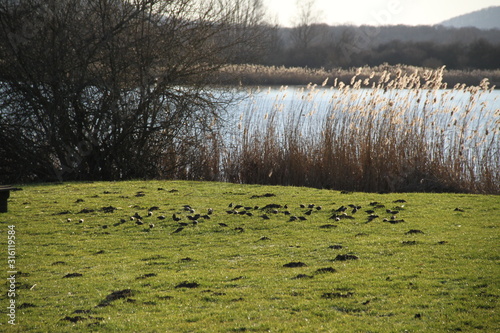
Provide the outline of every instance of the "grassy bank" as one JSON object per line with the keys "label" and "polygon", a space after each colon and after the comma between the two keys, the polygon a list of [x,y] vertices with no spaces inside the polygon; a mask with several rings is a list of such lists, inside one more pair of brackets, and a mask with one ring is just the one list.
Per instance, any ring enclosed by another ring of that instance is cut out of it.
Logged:
{"label": "grassy bank", "polygon": [[[363,67],[358,75],[358,68],[348,68],[320,69],[296,67],[282,67],[255,65],[234,65],[225,67],[219,72],[219,79],[222,83],[229,84],[258,85],[306,85],[311,83],[320,85],[327,77],[331,83],[336,79],[340,82],[348,84],[353,76],[356,75],[363,80],[375,73],[374,78],[379,79],[386,70],[393,75],[402,70],[409,76],[416,71],[424,72],[432,69],[405,65],[400,65],[394,66],[388,65],[384,65],[373,67]],[[490,82],[498,88],[500,88],[500,70],[446,70],[443,76],[443,80],[449,88],[459,84],[464,84],[468,86],[475,85],[479,85],[484,78],[488,78]]]}
{"label": "grassy bank", "polygon": [[[166,181],[131,181],[22,186],[24,190],[12,193],[8,213],[1,214],[2,244],[5,248],[8,225],[14,225],[16,240],[16,326],[7,325],[7,283],[1,295],[2,312],[1,330],[9,332],[245,332],[405,332],[495,331],[499,329],[498,302],[500,295],[498,212],[500,208],[498,196],[479,195],[402,193],[396,194],[353,193],[297,187],[264,186],[206,182]],[[137,213],[145,224],[137,225],[138,218],[129,219]],[[197,224],[187,218],[198,214]],[[181,220],[174,222],[173,214]],[[7,262],[5,250],[2,261]]]}

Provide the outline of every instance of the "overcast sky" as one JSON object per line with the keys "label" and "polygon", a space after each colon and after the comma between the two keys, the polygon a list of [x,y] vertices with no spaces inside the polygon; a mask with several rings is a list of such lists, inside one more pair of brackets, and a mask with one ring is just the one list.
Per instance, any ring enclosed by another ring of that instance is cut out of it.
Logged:
{"label": "overcast sky", "polygon": [[[350,24],[359,25],[363,24],[392,25],[396,24],[417,25],[432,25],[453,17],[492,6],[500,6],[500,0],[316,0],[316,6],[319,16],[318,21],[332,25],[341,24]],[[276,19],[280,25],[290,26],[296,13],[296,0],[264,0],[270,16]]]}

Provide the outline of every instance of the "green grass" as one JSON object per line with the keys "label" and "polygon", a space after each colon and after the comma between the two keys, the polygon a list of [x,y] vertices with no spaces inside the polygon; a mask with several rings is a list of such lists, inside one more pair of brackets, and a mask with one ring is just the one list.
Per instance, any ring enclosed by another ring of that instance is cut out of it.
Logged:
{"label": "green grass", "polygon": [[[376,332],[430,332],[479,331],[492,332],[500,330],[498,303],[500,295],[500,233],[500,201],[498,196],[453,194],[396,193],[392,194],[355,193],[294,187],[239,185],[224,183],[175,181],[132,181],[122,182],[67,183],[56,185],[24,185],[22,191],[12,192],[8,212],[0,215],[2,254],[5,277],[7,270],[6,246],[8,225],[16,225],[16,267],[17,271],[16,326],[7,325],[7,291],[2,292],[0,298],[2,316],[0,331],[17,332]],[[267,220],[261,219],[262,210],[252,210],[254,216],[227,214],[229,203],[252,207],[270,204],[287,205],[292,215],[307,216],[307,221],[290,221],[281,208]],[[182,222],[189,222],[182,205],[190,205],[203,216],[210,207],[214,210],[210,220],[199,219],[200,223],[175,233],[179,223],[172,220],[173,212],[183,217]],[[351,204],[363,206],[351,219],[331,220],[332,210]],[[151,206],[159,206],[152,217],[144,217],[145,225],[139,226],[128,218],[136,212],[144,216]],[[382,220],[392,216],[384,210],[404,205],[397,218],[405,221],[393,224]],[[380,217],[367,224],[367,211],[374,200],[386,206],[375,209]],[[300,204],[322,206],[308,217]],[[354,254],[359,260],[334,261],[338,254]],[[198,283],[196,288],[175,288],[184,281]],[[307,266],[292,268],[282,267],[289,262],[303,262]],[[113,213],[105,213],[101,209],[108,206],[117,207]],[[318,269],[332,267],[336,272],[317,273]],[[335,224],[337,228],[319,228],[326,224]],[[405,234],[411,229],[423,231],[416,234]],[[272,192],[275,196],[252,198]],[[341,245],[342,249],[331,249],[330,245]],[[63,278],[76,272],[82,276]],[[88,213],[79,213],[85,208],[95,211]],[[110,294],[124,290],[114,299]],[[402,198],[407,203],[393,203]],[[166,220],[156,219],[163,214]],[[124,217],[125,223],[116,225]],[[145,196],[136,196],[141,190]]]}

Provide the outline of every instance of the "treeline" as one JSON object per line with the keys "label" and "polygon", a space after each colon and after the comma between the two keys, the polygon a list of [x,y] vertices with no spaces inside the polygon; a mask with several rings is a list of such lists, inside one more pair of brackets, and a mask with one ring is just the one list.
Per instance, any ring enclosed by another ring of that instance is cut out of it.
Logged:
{"label": "treeline", "polygon": [[404,26],[382,27],[372,27],[366,26],[356,27],[342,26],[334,27],[316,24],[308,26],[298,26],[294,28],[275,28],[273,46],[267,49],[265,53],[255,58],[254,64],[273,66],[324,68],[371,66],[377,66],[387,63],[391,65],[402,64],[423,67],[437,68],[445,65],[449,69],[465,70],[478,69],[500,69],[500,30],[481,30],[474,28],[451,28],[424,26],[414,27]]}

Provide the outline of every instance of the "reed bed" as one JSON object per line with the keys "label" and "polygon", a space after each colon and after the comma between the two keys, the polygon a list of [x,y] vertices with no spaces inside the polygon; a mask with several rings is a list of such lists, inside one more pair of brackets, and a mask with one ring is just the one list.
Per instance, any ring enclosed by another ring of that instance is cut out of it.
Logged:
{"label": "reed bed", "polygon": [[[331,82],[336,78],[338,82],[343,82],[348,85],[351,79],[355,74],[359,78],[365,79],[369,77],[374,73],[374,79],[377,80],[386,72],[396,75],[400,71],[410,75],[416,71],[423,72],[430,69],[407,65],[390,65],[386,64],[373,67],[366,66],[361,68],[334,68],[330,69],[320,68],[287,67],[281,66],[268,66],[244,64],[242,65],[229,65],[224,67],[219,71],[217,79],[223,84],[262,85],[304,85],[310,82],[320,85],[327,77]],[[492,84],[500,88],[500,69],[495,70],[447,70],[443,71],[443,82],[451,87],[459,83],[469,86],[474,85],[479,85],[483,78],[487,77]]]}
{"label": "reed bed", "polygon": [[[193,179],[206,179],[242,183],[306,186],[351,191],[384,192],[430,191],[437,192],[500,193],[500,142],[499,138],[500,110],[488,105],[493,88],[485,78],[479,86],[456,85],[453,89],[443,90],[443,68],[437,70],[415,71],[410,74],[402,70],[392,74],[387,71],[376,77],[374,73],[362,78],[362,68],[345,84],[336,80],[329,84],[327,79],[320,85],[311,84],[301,89],[291,102],[287,99],[288,89],[284,86],[277,92],[271,89],[265,92],[250,88],[249,97],[241,101],[228,124],[232,131],[223,135],[214,135],[204,138],[202,146],[191,156],[192,162],[184,178]],[[267,93],[269,99],[257,98]]]}

